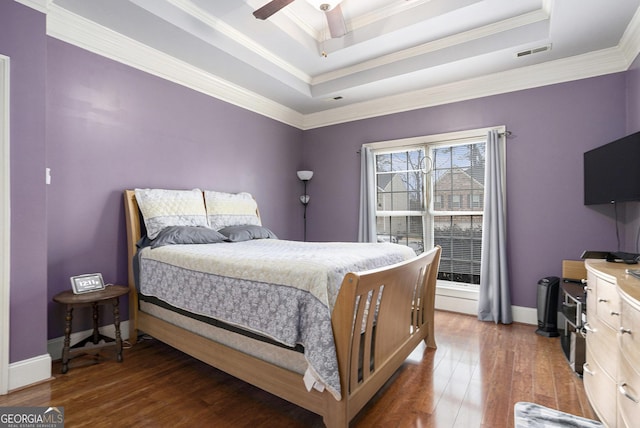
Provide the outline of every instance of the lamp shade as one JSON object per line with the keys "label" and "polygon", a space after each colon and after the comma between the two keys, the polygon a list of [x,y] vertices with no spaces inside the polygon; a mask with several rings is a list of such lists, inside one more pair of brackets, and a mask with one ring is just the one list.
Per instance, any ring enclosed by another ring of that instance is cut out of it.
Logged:
{"label": "lamp shade", "polygon": [[299,179],[303,181],[307,181],[311,179],[313,175],[313,171],[303,170],[301,171],[297,171],[297,175]]}

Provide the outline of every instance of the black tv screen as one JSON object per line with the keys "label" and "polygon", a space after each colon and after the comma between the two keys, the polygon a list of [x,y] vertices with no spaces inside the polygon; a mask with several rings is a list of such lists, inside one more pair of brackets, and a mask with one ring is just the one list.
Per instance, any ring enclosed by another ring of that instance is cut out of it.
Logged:
{"label": "black tv screen", "polygon": [[635,201],[640,201],[640,132],[638,132],[584,153],[584,205],[607,204],[616,202]]}

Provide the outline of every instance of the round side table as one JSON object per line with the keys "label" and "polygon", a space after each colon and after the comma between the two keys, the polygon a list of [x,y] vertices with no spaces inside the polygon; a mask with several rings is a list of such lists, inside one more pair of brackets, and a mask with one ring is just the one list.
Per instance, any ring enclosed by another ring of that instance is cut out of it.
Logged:
{"label": "round side table", "polygon": [[[53,297],[53,301],[62,304],[66,305],[65,332],[64,345],[62,355],[62,374],[66,373],[69,368],[69,362],[73,355],[87,352],[81,348],[90,342],[97,345],[104,339],[104,345],[91,347],[91,350],[107,346],[116,345],[117,362],[123,362],[122,349],[122,340],[120,330],[119,307],[119,298],[129,292],[129,288],[121,285],[109,285],[103,290],[89,292],[81,294],[75,294],[70,290],[65,291],[57,294]],[[91,306],[93,310],[93,333],[88,337],[71,347],[70,346],[70,338],[72,327],[73,311],[75,307]],[[113,305],[113,312],[115,332],[115,340],[99,333],[98,327],[99,305],[110,303]]]}

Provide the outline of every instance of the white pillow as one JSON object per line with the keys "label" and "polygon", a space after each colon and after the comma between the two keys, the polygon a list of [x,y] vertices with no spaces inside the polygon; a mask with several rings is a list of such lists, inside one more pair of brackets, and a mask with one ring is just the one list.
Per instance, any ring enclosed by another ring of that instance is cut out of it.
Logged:
{"label": "white pillow", "polygon": [[172,226],[208,226],[207,217],[202,193],[201,189],[185,190],[143,189],[135,189],[136,200],[143,216],[149,239],[154,239],[164,228]]}
{"label": "white pillow", "polygon": [[254,225],[261,226],[261,222],[257,212],[257,204],[251,194],[244,192],[235,194],[229,193],[210,191],[205,191],[204,194],[207,214],[209,225],[212,229],[218,230],[228,226],[249,225]]}

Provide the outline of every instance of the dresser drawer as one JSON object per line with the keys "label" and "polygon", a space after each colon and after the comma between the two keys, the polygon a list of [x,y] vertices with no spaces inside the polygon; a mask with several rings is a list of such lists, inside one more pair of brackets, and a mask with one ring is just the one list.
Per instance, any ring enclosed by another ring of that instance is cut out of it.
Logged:
{"label": "dresser drawer", "polygon": [[616,352],[617,346],[617,336],[616,331],[597,319],[589,317],[589,320],[584,327],[586,331],[586,347],[590,352],[592,360],[596,362],[600,368],[606,371],[612,379],[616,379],[616,371],[617,359]]}
{"label": "dresser drawer", "polygon": [[640,375],[634,369],[632,363],[624,355],[620,355],[619,363],[618,399],[619,418],[624,426],[636,426],[640,420]]}
{"label": "dresser drawer", "polygon": [[608,427],[616,427],[616,411],[617,389],[616,382],[604,371],[601,368],[590,353],[590,348],[587,344],[587,353],[586,351],[587,361],[583,367],[583,380],[586,393],[600,420]]}
{"label": "dresser drawer", "polygon": [[[620,325],[620,300],[615,283],[610,282],[600,278],[596,278],[596,314],[599,319],[610,327],[617,331]],[[592,310],[589,306],[588,311]]]}
{"label": "dresser drawer", "polygon": [[640,312],[633,307],[623,298],[621,301],[621,323],[619,332],[621,352],[625,355],[629,362],[631,364],[635,367],[640,367]]}

